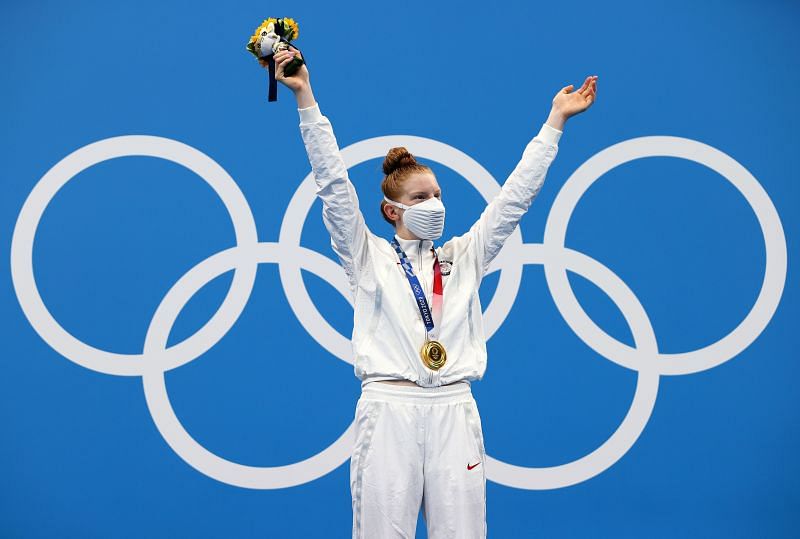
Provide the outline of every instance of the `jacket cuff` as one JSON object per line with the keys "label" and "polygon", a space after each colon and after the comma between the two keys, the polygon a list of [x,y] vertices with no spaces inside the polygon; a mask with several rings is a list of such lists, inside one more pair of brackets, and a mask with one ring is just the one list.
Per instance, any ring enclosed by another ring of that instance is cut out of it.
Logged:
{"label": "jacket cuff", "polygon": [[318,103],[315,104],[309,107],[297,109],[299,114],[301,124],[302,123],[311,123],[320,120],[322,116]]}
{"label": "jacket cuff", "polygon": [[563,131],[554,128],[545,123],[542,126],[537,136],[540,139],[549,144],[557,146]]}

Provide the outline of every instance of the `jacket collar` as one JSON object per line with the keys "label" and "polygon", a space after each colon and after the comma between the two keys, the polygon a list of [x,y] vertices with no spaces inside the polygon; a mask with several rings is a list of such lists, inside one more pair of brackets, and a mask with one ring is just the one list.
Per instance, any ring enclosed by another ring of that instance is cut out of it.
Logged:
{"label": "jacket collar", "polygon": [[433,247],[433,240],[426,239],[422,240],[406,239],[402,238],[395,234],[394,236],[397,240],[402,250],[407,253],[411,250],[415,251],[420,248],[420,241],[422,242],[421,245],[422,250],[426,252]]}

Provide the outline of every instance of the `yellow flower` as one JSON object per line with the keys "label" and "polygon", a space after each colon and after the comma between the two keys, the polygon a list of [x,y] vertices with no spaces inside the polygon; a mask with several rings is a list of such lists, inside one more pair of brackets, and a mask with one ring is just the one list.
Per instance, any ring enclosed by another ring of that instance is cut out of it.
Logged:
{"label": "yellow flower", "polygon": [[[284,31],[286,35],[284,37],[288,40],[292,40],[297,38],[299,34],[299,27],[296,21],[291,18],[283,18],[282,20]],[[271,17],[263,20],[262,24],[258,27],[250,38],[249,42],[256,42],[259,38],[263,30],[265,30],[272,23],[273,25],[277,23],[277,18]]]}
{"label": "yellow flower", "polygon": [[262,24],[257,27],[253,35],[251,36],[250,41],[253,42],[257,41],[260,36],[261,32],[268,27],[270,23],[276,23],[277,19],[272,17],[263,20]]}
{"label": "yellow flower", "polygon": [[286,35],[287,40],[291,40],[297,38],[299,34],[299,27],[297,23],[294,19],[290,18],[283,18],[284,27],[287,31],[287,37]]}

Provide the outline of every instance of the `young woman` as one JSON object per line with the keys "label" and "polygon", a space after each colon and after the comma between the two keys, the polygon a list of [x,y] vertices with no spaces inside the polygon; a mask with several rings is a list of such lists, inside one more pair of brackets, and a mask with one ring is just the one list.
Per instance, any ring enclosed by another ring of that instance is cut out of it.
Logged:
{"label": "young woman", "polygon": [[487,355],[478,290],[482,277],[540,189],[556,152],[565,121],[594,103],[597,76],[587,77],[579,91],[568,85],[557,92],[547,121],[525,148],[522,158],[496,197],[467,232],[434,247],[443,230],[445,212],[438,183],[430,168],[418,162],[403,146],[390,149],[383,163],[381,214],[394,228],[391,242],[372,233],[366,225],[330,123],[314,99],[306,65],[291,77],[285,77],[282,66],[298,52],[295,48],[275,54],[275,78],[294,92],[298,105],[299,125],[323,206],[323,221],[331,236],[331,244],[347,274],[354,298],[354,327],[352,337],[355,375],[362,380],[362,392],[355,411],[356,436],[350,467],[354,538],[414,537],[420,508],[431,539],[486,537],[484,447],[480,416],[469,383],[483,378]]}

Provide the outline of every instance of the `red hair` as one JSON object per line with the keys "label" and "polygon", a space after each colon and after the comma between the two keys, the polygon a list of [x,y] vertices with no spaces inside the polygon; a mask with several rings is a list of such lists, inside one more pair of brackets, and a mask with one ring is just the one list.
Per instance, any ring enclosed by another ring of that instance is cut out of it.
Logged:
{"label": "red hair", "polygon": [[[414,173],[423,173],[427,172],[433,174],[432,170],[426,165],[417,162],[414,156],[404,147],[393,147],[389,151],[384,161],[382,166],[385,176],[382,182],[381,187],[384,196],[392,200],[399,202],[403,194],[403,190],[402,185],[409,176]],[[388,203],[384,200],[381,200],[380,209],[382,217],[393,226],[397,224],[385,214],[383,207]]]}

